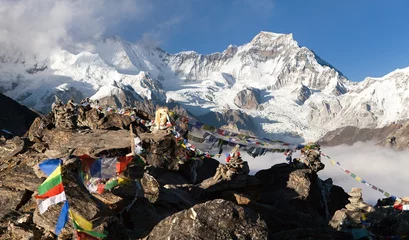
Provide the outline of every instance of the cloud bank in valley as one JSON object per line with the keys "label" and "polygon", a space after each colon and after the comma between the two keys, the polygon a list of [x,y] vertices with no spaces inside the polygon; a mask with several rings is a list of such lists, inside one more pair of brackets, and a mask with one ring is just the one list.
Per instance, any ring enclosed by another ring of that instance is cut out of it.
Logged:
{"label": "cloud bank in valley", "polygon": [[[409,151],[397,151],[388,148],[377,146],[373,143],[365,143],[359,142],[351,146],[342,145],[334,147],[326,147],[322,149],[323,153],[328,155],[335,161],[340,162],[341,166],[374,185],[396,196],[409,196],[409,190],[406,185],[409,180],[409,176],[406,171],[409,167]],[[325,169],[318,173],[319,177],[324,180],[328,178],[332,178],[334,184],[340,186],[348,193],[354,187],[362,189],[364,201],[374,205],[379,198],[384,198],[383,194],[370,188],[366,185],[359,182],[344,172],[337,166],[330,163],[328,158],[322,157],[322,161],[325,165]],[[262,169],[267,169],[276,164],[285,162],[285,156],[281,153],[269,153],[261,157],[253,158],[244,153],[244,160],[248,161],[251,171],[251,175]],[[298,158],[299,150],[293,155]]]}

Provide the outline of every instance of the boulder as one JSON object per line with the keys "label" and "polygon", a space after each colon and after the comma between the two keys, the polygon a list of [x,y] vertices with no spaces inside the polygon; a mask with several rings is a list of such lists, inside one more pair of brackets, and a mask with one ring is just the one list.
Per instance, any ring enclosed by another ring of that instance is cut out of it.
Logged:
{"label": "boulder", "polygon": [[144,173],[143,177],[141,180],[141,184],[143,189],[144,195],[144,197],[150,201],[152,203],[156,202],[159,196],[159,185],[155,178],[148,174],[149,173]]}
{"label": "boulder", "polygon": [[141,133],[139,136],[141,140],[143,149],[145,149],[147,153],[143,154],[148,164],[153,166],[153,167],[166,169],[171,170],[178,170],[178,164],[179,160],[175,157],[176,143],[175,138],[172,133],[165,130],[158,130],[154,133]]}
{"label": "boulder", "polygon": [[191,208],[175,214],[164,219],[155,226],[149,235],[147,239],[152,240],[165,238],[179,240],[190,239],[267,239],[268,230],[266,224],[257,213],[250,209],[239,206],[231,202],[220,199],[210,201],[196,205]]}
{"label": "boulder", "polygon": [[[347,198],[346,194],[339,193],[336,191],[331,193],[332,184],[328,183],[326,184],[318,178],[316,172],[310,169],[296,169],[291,167],[287,164],[284,163],[275,165],[269,169],[265,170],[261,170],[255,174],[255,177],[259,179],[263,184],[259,202],[262,203],[274,206],[277,202],[288,204],[308,214],[320,216],[325,219],[329,219],[334,211],[342,208]],[[336,198],[341,198],[338,200],[331,200]]]}
{"label": "boulder", "polygon": [[129,131],[123,130],[112,131],[106,130],[92,130],[84,132],[75,130],[53,129],[44,131],[42,140],[46,142],[48,146],[48,150],[57,150],[63,155],[68,153],[73,150],[75,155],[87,154],[91,156],[98,156],[105,153],[107,156],[108,151],[116,151],[124,155],[130,152],[131,139]]}
{"label": "boulder", "polygon": [[115,130],[116,129],[129,129],[129,125],[130,125],[132,121],[130,116],[125,115],[116,113],[110,113],[112,114],[108,114],[98,121],[97,126],[98,129],[111,129]]}

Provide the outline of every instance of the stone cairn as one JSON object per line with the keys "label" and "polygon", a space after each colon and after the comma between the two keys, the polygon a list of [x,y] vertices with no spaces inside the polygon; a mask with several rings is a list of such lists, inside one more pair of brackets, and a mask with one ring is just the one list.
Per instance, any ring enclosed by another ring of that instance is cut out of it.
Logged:
{"label": "stone cairn", "polygon": [[56,99],[52,106],[52,112],[54,116],[55,120],[55,125],[57,128],[66,129],[74,129],[76,126],[76,119],[77,115],[76,112],[77,108],[73,101],[69,100],[65,106],[58,98],[57,96]]}
{"label": "stone cairn", "polygon": [[238,147],[235,147],[230,155],[230,160],[225,164],[219,164],[219,165],[213,178],[214,181],[218,181],[220,179],[230,181],[233,177],[238,176],[243,176],[247,177],[247,176],[249,172],[249,167],[247,162],[242,160],[242,159],[238,151]]}
{"label": "stone cairn", "polygon": [[351,228],[358,228],[362,226],[362,220],[365,219],[366,215],[371,212],[375,211],[374,207],[364,202],[362,198],[362,190],[359,188],[352,188],[351,192],[347,194],[351,197],[347,198],[350,202],[343,209],[336,211],[334,215],[329,224],[332,228],[339,230],[345,230]]}

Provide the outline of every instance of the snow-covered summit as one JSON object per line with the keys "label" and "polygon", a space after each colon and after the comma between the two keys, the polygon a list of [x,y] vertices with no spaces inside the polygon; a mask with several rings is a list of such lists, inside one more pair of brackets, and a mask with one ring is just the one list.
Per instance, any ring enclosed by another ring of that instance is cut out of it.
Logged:
{"label": "snow-covered summit", "polygon": [[68,49],[55,52],[45,60],[35,62],[14,61],[18,59],[25,59],[24,55],[13,58],[2,58],[0,64],[0,91],[26,105],[47,112],[56,94],[65,101],[70,98],[79,99],[86,97],[97,99],[115,98],[125,101],[121,104],[131,104],[144,98],[163,103],[168,99],[179,103],[196,115],[204,115],[211,111],[225,112],[227,105],[230,110],[239,110],[253,118],[256,128],[251,130],[267,137],[279,137],[284,140],[296,140],[300,142],[315,140],[330,130],[349,125],[360,127],[376,127],[399,119],[408,118],[409,110],[406,106],[408,95],[409,68],[395,71],[380,79],[369,78],[359,83],[352,83],[339,71],[308,48],[299,46],[291,34],[260,32],[249,43],[239,46],[229,45],[223,52],[205,55],[192,51],[170,54],[160,49],[145,43],[129,43],[118,37],[108,38],[88,43],[86,50],[75,52]]}

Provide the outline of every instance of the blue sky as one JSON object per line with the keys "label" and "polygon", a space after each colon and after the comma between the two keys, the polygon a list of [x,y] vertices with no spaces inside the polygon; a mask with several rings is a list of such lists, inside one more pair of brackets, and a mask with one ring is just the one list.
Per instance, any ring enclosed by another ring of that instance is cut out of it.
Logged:
{"label": "blue sky", "polygon": [[313,50],[321,57],[343,72],[350,80],[361,81],[367,76],[380,77],[398,68],[409,67],[409,0],[339,0],[231,0],[159,0],[152,3],[154,9],[146,19],[135,24],[131,22],[124,26],[120,35],[131,41],[137,41],[144,35],[150,41],[156,41],[165,50],[172,53],[187,50],[193,50],[203,54],[223,51],[229,44],[240,45],[249,42],[259,31],[268,31],[282,33],[293,33],[295,39],[301,46],[305,46]]}

